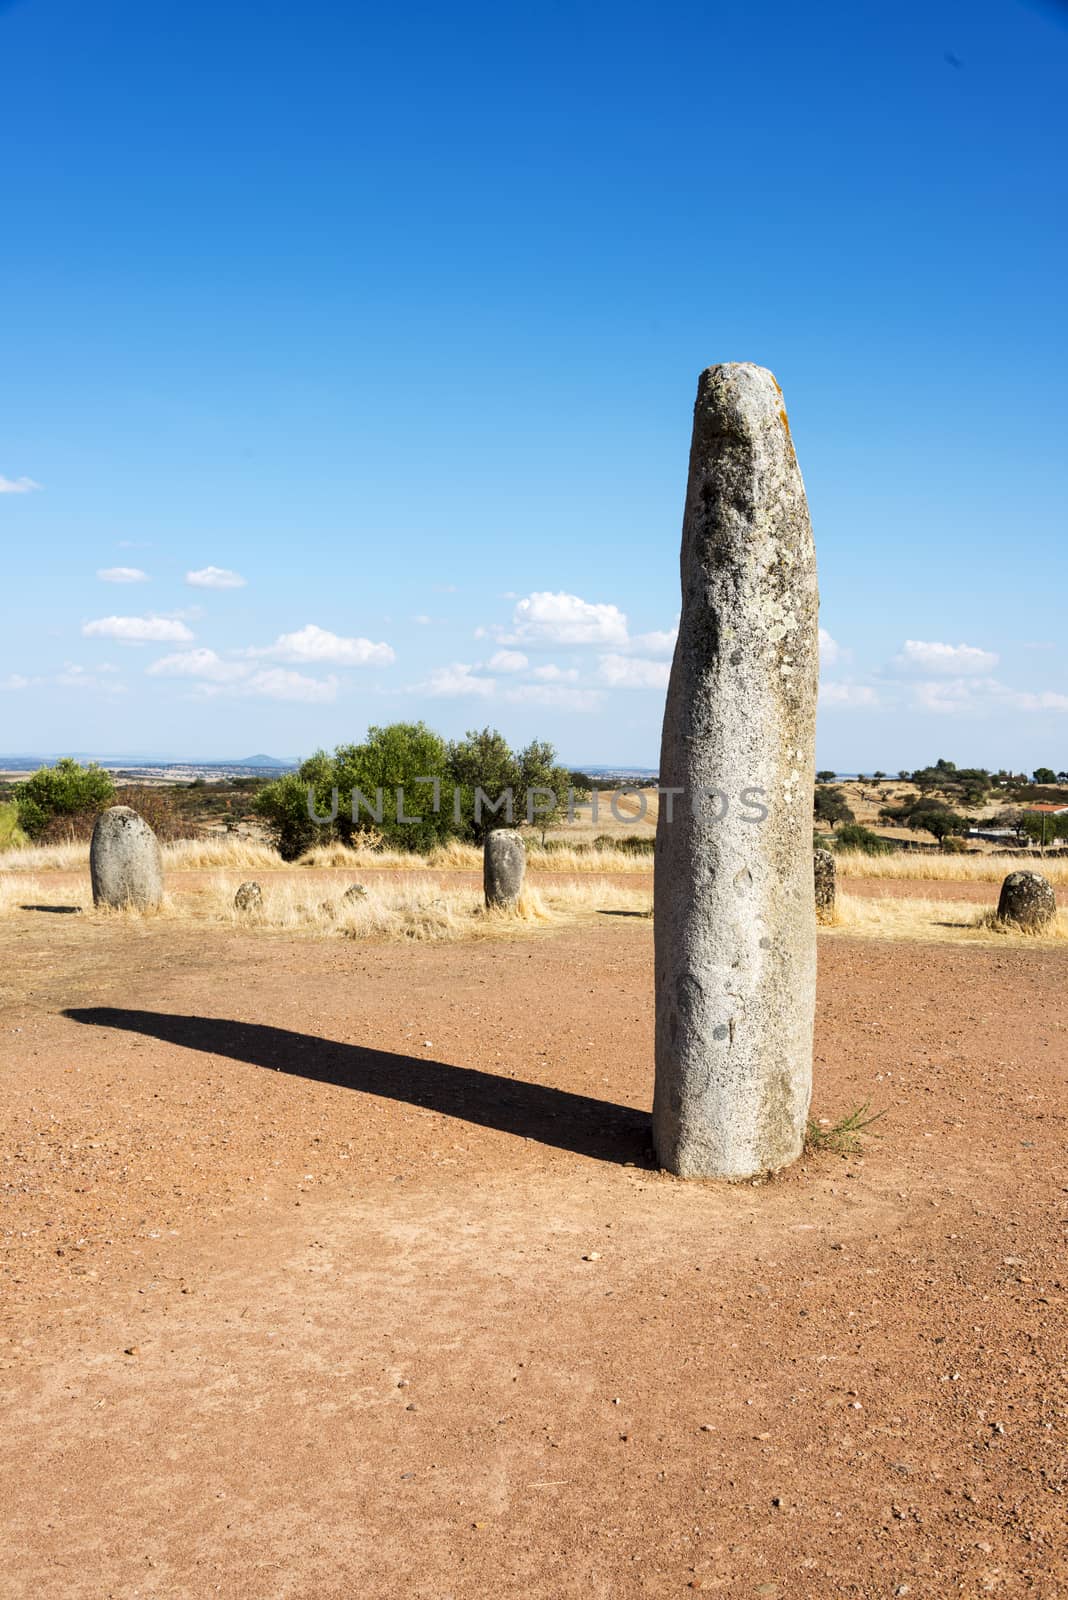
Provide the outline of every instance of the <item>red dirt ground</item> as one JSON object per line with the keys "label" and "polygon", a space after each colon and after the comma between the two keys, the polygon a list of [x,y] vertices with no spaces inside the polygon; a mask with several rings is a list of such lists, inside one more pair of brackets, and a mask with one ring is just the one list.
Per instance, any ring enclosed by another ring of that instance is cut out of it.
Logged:
{"label": "red dirt ground", "polygon": [[3,1597],[229,1597],[267,1600],[688,1595],[814,1597],[1066,1594],[1065,1098],[1068,952],[826,939],[822,942],[814,1112],[835,1118],[863,1099],[888,1113],[860,1159],[817,1154],[773,1182],[733,1188],[678,1182],[651,1170],[645,1124],[651,1084],[651,935],[647,921],[612,917],[517,940],[414,947],[20,912],[1,924],[0,1093],[4,1111],[3,1498]]}

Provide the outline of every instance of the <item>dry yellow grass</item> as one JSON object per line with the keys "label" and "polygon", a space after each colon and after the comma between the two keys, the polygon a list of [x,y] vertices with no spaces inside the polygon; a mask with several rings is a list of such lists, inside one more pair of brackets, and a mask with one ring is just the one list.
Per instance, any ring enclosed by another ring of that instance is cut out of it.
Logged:
{"label": "dry yellow grass", "polygon": [[[276,851],[258,842],[238,837],[222,837],[181,840],[160,845],[164,869],[207,869],[215,867],[231,867],[235,869],[278,868],[283,864]],[[3,855],[3,869],[20,874],[39,871],[75,871],[88,869],[89,842],[81,841],[39,846],[28,846]]]}
{"label": "dry yellow grass", "polygon": [[380,880],[368,884],[363,897],[347,901],[337,886],[289,879],[263,884],[263,905],[251,912],[238,911],[233,904],[236,881],[221,876],[202,892],[171,897],[166,914],[199,916],[215,922],[252,929],[340,934],[355,938],[381,938],[431,941],[514,935],[606,912],[648,912],[651,908],[650,893],[590,882],[556,884],[539,889],[527,884],[516,913],[485,909],[479,889],[446,887],[433,877],[395,882]]}
{"label": "dry yellow grass", "polygon": [[53,870],[77,870],[88,866],[88,843],[81,842],[41,846],[26,846],[3,854],[3,866],[5,871],[19,874]]}
{"label": "dry yellow grass", "polygon": [[[222,869],[276,871],[293,867],[362,870],[445,870],[482,871],[482,847],[455,841],[435,848],[427,855],[367,847],[351,849],[337,843],[314,847],[292,863],[286,863],[270,846],[237,836],[175,841],[161,845],[164,870]],[[652,857],[612,848],[602,850],[563,848],[544,851],[532,840],[528,840],[528,866],[531,871],[590,873],[652,871]],[[25,848],[4,854],[4,867],[14,872],[71,871],[87,869],[89,850],[86,841]]]}
{"label": "dry yellow grass", "polygon": [[4,872],[0,876],[0,914],[8,913],[24,904],[29,904],[39,901],[45,893],[41,885],[36,879],[24,875]]}
{"label": "dry yellow grass", "polygon": [[[299,858],[296,866],[313,868],[386,869],[419,869],[469,871],[482,872],[482,847],[454,840],[434,848],[426,855],[371,848],[349,849],[338,843],[313,848]],[[650,872],[653,857],[611,847],[595,851],[589,848],[559,847],[544,851],[534,840],[527,838],[527,865],[531,872],[599,874],[609,872]]]}
{"label": "dry yellow grass", "polygon": [[[367,848],[350,849],[337,843],[312,848],[295,863],[285,863],[270,846],[244,837],[218,837],[171,842],[162,846],[164,868],[176,871],[204,869],[277,871],[293,866],[312,869],[482,871],[481,847],[453,841],[423,856],[401,851]],[[1008,873],[1018,870],[1038,870],[1055,885],[1068,885],[1068,857],[1047,859],[992,855],[941,855],[934,853],[897,853],[886,856],[871,856],[858,852],[843,852],[836,857],[840,876],[891,880],[914,879],[923,881],[1000,883]],[[652,873],[653,856],[611,847],[600,850],[564,843],[544,851],[533,838],[527,840],[529,870],[533,873],[603,874],[608,873]],[[23,848],[2,855],[3,868],[18,874],[86,869],[89,846],[83,842]]]}
{"label": "dry yellow grass", "polygon": [[[365,895],[348,901],[339,882],[314,875],[262,877],[262,906],[253,912],[238,911],[232,902],[242,875],[237,871],[218,871],[208,882],[192,888],[171,886],[158,912],[94,910],[87,881],[70,892],[70,899],[89,918],[167,919],[268,932],[430,941],[517,935],[605,915],[651,917],[652,889],[607,883],[585,872],[577,880],[527,885],[518,914],[486,912],[477,886],[451,887],[432,875],[393,880],[385,876],[367,881]],[[997,924],[992,907],[978,908],[965,902],[905,897],[857,897],[839,894],[835,922],[825,929],[826,934],[893,941],[931,941],[1034,948],[1058,946],[1068,939],[1068,911],[1060,910],[1051,931],[1036,936]],[[55,897],[46,882],[20,871],[0,873],[0,915]]]}
{"label": "dry yellow grass", "polygon": [[[528,883],[516,913],[484,909],[480,889],[447,887],[434,877],[371,881],[364,896],[347,901],[337,880],[285,877],[262,881],[262,904],[253,911],[239,911],[233,902],[240,875],[221,873],[196,888],[167,891],[158,910],[146,911],[93,908],[88,883],[72,892],[71,899],[89,920],[184,921],[253,931],[426,941],[515,936],[605,913],[647,915],[651,909],[651,893],[588,880],[536,888]],[[0,915],[50,896],[40,882],[18,873],[0,875]]]}
{"label": "dry yellow grass", "polygon": [[[551,840],[573,843],[591,842],[594,837],[603,835],[616,838],[636,836],[652,837],[655,832],[659,809],[659,795],[655,787],[643,786],[639,792],[624,793],[606,789],[598,790],[597,817],[592,816],[592,801],[575,802],[574,819],[547,830]],[[617,815],[612,809],[613,798]]]}
{"label": "dry yellow grass", "polygon": [[857,897],[839,894],[835,923],[825,930],[832,936],[838,934],[900,942],[916,940],[1034,948],[1055,946],[1068,938],[1068,912],[1060,910],[1051,929],[1045,934],[1029,934],[997,923],[990,908],[979,910],[963,901],[942,901],[905,897]]}
{"label": "dry yellow grass", "polygon": [[161,845],[164,870],[205,869],[209,868],[264,869],[277,868],[282,864],[277,852],[269,846],[257,841],[235,836],[180,840]]}
{"label": "dry yellow grass", "polygon": [[1037,856],[1029,857],[998,855],[962,855],[919,852],[904,852],[883,856],[870,856],[861,852],[844,851],[836,856],[840,876],[882,879],[908,879],[937,882],[979,882],[1000,883],[1010,872],[1022,870],[1037,870],[1054,885],[1068,884],[1068,857],[1043,860]]}

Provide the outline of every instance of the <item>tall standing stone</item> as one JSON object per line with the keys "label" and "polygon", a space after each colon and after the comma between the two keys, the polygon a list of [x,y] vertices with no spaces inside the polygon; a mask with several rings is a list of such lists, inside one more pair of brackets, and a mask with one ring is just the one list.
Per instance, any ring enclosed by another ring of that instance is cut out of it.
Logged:
{"label": "tall standing stone", "polygon": [[518,831],[510,829],[493,829],[487,834],[484,844],[484,895],[487,908],[516,909],[522,889],[525,871],[525,846]]}
{"label": "tall standing stone", "polygon": [[751,364],[726,364],[705,370],[698,383],[682,540],[682,609],[663,725],[659,784],[683,791],[659,810],[655,856],[656,1060],[653,1131],[659,1161],[680,1176],[739,1179],[782,1168],[802,1150],[810,1095],[815,988],[812,822],[818,653],[816,562],[805,494],[780,389],[771,372]]}
{"label": "tall standing stone", "polygon": [[835,921],[836,909],[836,860],[832,851],[821,846],[813,851],[814,898],[817,922],[830,925]]}
{"label": "tall standing stone", "polygon": [[95,824],[90,847],[90,870],[94,903],[99,906],[141,909],[153,909],[161,903],[163,890],[161,855],[158,841],[151,827],[131,808],[119,805],[101,812]]}

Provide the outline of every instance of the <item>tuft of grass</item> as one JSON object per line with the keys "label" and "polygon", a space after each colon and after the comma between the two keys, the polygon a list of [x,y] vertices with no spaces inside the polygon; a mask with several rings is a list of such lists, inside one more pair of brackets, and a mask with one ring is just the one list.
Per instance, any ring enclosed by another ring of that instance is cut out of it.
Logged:
{"label": "tuft of grass", "polygon": [[1068,922],[1063,911],[1055,912],[1053,920],[1043,928],[1027,928],[1014,921],[999,918],[996,908],[990,908],[978,914],[971,925],[977,929],[1004,936],[1017,936],[1026,940],[1059,939],[1068,938]]}
{"label": "tuft of grass", "polygon": [[862,1147],[863,1138],[870,1128],[885,1115],[885,1111],[871,1112],[871,1102],[867,1101],[855,1107],[843,1117],[833,1124],[827,1119],[809,1119],[805,1141],[805,1152],[810,1153],[829,1151],[845,1156],[857,1153]]}

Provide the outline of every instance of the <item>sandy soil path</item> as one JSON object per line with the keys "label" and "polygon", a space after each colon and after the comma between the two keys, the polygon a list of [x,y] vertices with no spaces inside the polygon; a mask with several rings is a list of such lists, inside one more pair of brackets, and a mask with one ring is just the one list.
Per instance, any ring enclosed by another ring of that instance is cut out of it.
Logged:
{"label": "sandy soil path", "polygon": [[680,1596],[1064,1595],[1067,1379],[1064,1232],[1068,953],[823,941],[814,1112],[833,1117],[868,1098],[888,1114],[862,1160],[820,1154],[773,1183],[730,1189],[679,1183],[650,1170],[647,1143],[651,1034],[650,925],[626,919],[508,942],[412,947],[304,940],[22,913],[0,924],[4,1217],[1,1596],[241,1598]]}

